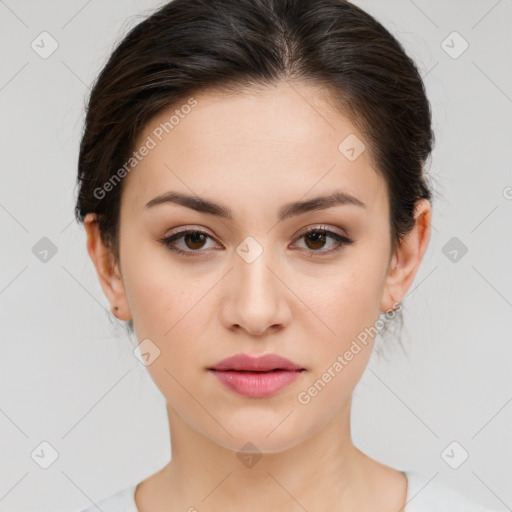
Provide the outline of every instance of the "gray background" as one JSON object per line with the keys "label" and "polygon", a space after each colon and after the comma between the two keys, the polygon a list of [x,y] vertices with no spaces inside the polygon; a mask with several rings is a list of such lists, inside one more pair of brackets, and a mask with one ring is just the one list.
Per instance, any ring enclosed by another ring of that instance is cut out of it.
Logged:
{"label": "gray background", "polygon": [[[84,114],[84,102],[91,84],[117,40],[163,2],[144,0],[0,1],[0,92],[2,161],[0,196],[0,326],[1,332],[0,415],[0,511],[63,511],[85,506],[151,474],[168,461],[170,450],[164,400],[132,352],[136,343],[110,313],[86,250],[84,232],[73,220],[77,155]],[[417,278],[404,302],[406,327],[402,338],[408,357],[390,340],[386,359],[375,354],[354,395],[353,440],[368,455],[397,468],[413,469],[455,487],[495,510],[512,510],[512,381],[510,368],[512,317],[512,182],[510,145],[512,140],[511,1],[375,0],[356,2],[378,19],[399,38],[422,72],[432,105],[437,142],[429,170],[435,189],[432,239]],[[43,59],[30,45],[45,30],[59,43],[55,53]],[[39,467],[45,457],[30,456],[46,440],[59,456],[47,470]],[[32,250],[46,236],[58,250],[43,263]],[[470,457],[454,470],[440,454],[453,440],[459,443],[448,459],[453,466],[465,449]],[[448,251],[463,244],[469,251],[455,261]],[[464,42],[451,32],[456,31],[470,44],[465,52],[454,58]]]}

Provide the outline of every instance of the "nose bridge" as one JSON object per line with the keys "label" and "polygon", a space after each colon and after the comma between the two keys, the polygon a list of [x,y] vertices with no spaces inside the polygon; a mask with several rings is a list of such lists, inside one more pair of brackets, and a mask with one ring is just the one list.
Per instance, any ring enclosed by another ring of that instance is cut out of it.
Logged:
{"label": "nose bridge", "polygon": [[237,324],[254,333],[263,331],[267,328],[284,320],[278,316],[283,310],[282,283],[275,277],[274,272],[280,272],[272,267],[276,266],[275,260],[272,256],[272,249],[252,237],[247,237],[237,246],[233,272],[231,277],[232,281],[232,314],[229,320],[232,324]]}
{"label": "nose bridge", "polygon": [[264,242],[257,241],[254,237],[249,236],[240,243],[236,250],[238,256],[235,266],[235,278],[240,288],[242,295],[237,298],[242,301],[245,298],[252,299],[251,302],[270,299],[273,294],[272,288],[275,287],[275,280],[271,271],[266,267],[272,267],[271,251],[270,247],[264,247]]}

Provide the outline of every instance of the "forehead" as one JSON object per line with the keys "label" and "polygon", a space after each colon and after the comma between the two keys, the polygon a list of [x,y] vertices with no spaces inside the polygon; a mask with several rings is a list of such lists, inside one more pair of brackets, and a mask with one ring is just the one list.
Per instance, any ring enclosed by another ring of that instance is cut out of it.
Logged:
{"label": "forehead", "polygon": [[326,92],[308,85],[296,83],[282,83],[276,86],[235,93],[229,93],[211,90],[186,99],[154,117],[146,126],[138,138],[135,149],[146,145],[152,147],[126,178],[123,202],[127,201],[139,210],[153,197],[169,189],[213,197],[243,200],[240,206],[257,206],[259,200],[285,195],[293,199],[303,198],[311,190],[314,195],[341,188],[377,208],[385,206],[385,182],[374,169],[368,150],[364,150],[356,159],[346,157],[347,140],[359,153],[366,142],[353,124],[327,101]]}

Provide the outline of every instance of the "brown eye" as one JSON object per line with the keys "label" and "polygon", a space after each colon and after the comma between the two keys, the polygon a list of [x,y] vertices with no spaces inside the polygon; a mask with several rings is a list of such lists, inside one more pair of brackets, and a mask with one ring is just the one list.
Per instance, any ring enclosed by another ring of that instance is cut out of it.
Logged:
{"label": "brown eye", "polygon": [[[317,253],[321,255],[326,254],[330,254],[344,248],[342,247],[353,243],[353,241],[333,231],[320,227],[315,227],[304,232],[300,238],[305,240],[305,249],[310,251],[312,254]],[[329,245],[329,240],[333,240],[332,247],[326,250],[320,250],[327,245]]]}
{"label": "brown eye", "polygon": [[[213,240],[211,236],[201,231],[193,229],[188,229],[160,239],[160,240],[166,247],[174,252],[188,256],[195,256],[207,251],[202,250],[208,241],[208,239]],[[182,248],[178,247],[178,242],[182,242]]]}
{"label": "brown eye", "polygon": [[[324,232],[316,231],[305,235],[306,244],[309,248],[314,250],[321,249],[326,242],[326,236]],[[312,243],[308,243],[309,240]]]}
{"label": "brown eye", "polygon": [[207,238],[204,233],[200,232],[192,232],[184,235],[183,239],[187,247],[191,249],[201,249],[203,246]]}

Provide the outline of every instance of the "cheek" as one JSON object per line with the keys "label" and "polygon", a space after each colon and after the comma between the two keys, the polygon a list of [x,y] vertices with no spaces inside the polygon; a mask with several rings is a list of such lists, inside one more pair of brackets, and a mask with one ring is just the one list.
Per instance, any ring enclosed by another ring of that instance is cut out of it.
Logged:
{"label": "cheek", "polygon": [[313,368],[301,388],[297,398],[298,407],[303,414],[312,415],[325,422],[329,421],[341,407],[349,403],[352,392],[363,374],[371,355],[376,332],[374,328],[379,317],[379,304],[375,277],[367,272],[360,272],[353,269],[349,272],[339,272],[336,277],[329,280],[323,289],[313,288],[311,296],[312,309],[320,319],[315,316],[310,316],[309,327],[302,326],[309,331],[308,338],[315,344],[309,348],[312,358]]}
{"label": "cheek", "polygon": [[201,272],[200,265],[180,264],[172,260],[172,255],[168,254],[152,241],[143,246],[126,246],[126,268],[124,269],[127,298],[139,339],[155,337],[155,343],[164,345],[181,331],[186,331],[186,337],[192,340],[196,338],[202,330],[196,321],[200,318],[207,318],[202,301],[214,283],[215,278],[209,273]]}
{"label": "cheek", "polygon": [[148,254],[147,257],[130,258],[130,268],[126,271],[129,285],[129,300],[138,340],[149,339],[158,347],[159,355],[146,369],[157,386],[170,404],[178,410],[191,406],[190,396],[184,388],[193,390],[195,381],[211,361],[205,348],[210,345],[207,338],[210,331],[207,327],[214,309],[208,299],[208,292],[219,278],[193,275],[190,270],[186,271],[179,265],[174,264],[167,258]]}
{"label": "cheek", "polygon": [[301,326],[308,331],[307,337],[315,341],[313,358],[316,364],[308,384],[320,379],[318,386],[321,390],[322,397],[316,401],[321,402],[332,400],[337,404],[346,400],[364,371],[371,354],[374,340],[378,331],[383,278],[386,261],[378,254],[384,254],[383,250],[378,250],[374,247],[361,247],[347,256],[337,268],[328,274],[302,283],[297,294],[307,298],[305,302],[315,314],[305,311],[302,319],[308,319],[306,324]]}
{"label": "cheek", "polygon": [[384,269],[382,261],[366,256],[361,250],[347,258],[341,263],[327,273],[306,279],[298,280],[294,291],[302,298],[311,312],[304,311],[303,318],[311,318],[310,322],[316,322],[318,335],[327,342],[336,342],[341,343],[349,341],[359,333],[364,328],[375,323],[380,313],[380,307]]}

